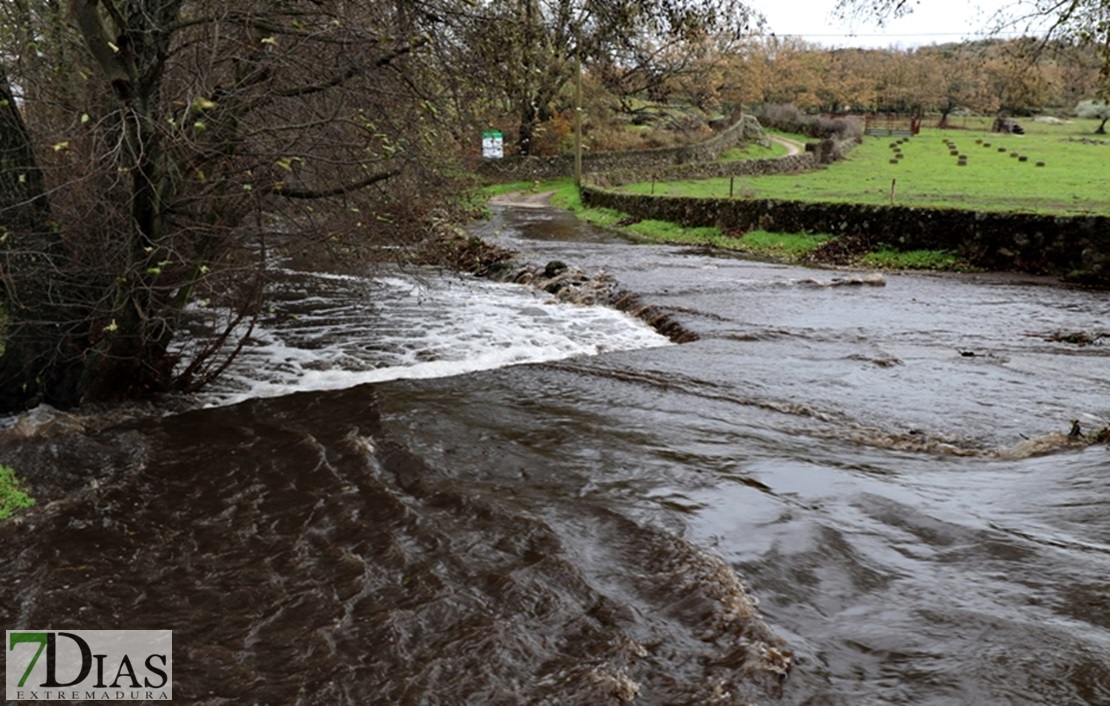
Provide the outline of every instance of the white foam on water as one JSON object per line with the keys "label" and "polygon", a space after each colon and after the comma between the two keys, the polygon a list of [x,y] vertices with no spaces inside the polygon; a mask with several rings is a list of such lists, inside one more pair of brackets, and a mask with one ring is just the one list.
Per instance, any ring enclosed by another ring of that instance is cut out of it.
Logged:
{"label": "white foam on water", "polygon": [[437,274],[394,275],[371,278],[286,271],[270,292],[274,306],[257,324],[246,347],[229,370],[207,392],[209,406],[232,404],[250,398],[279,396],[299,391],[337,389],[394,379],[443,377],[519,364],[550,361],[614,351],[666,346],[670,341],[643,322],[606,306],[584,306],[558,302],[546,293],[519,285]]}

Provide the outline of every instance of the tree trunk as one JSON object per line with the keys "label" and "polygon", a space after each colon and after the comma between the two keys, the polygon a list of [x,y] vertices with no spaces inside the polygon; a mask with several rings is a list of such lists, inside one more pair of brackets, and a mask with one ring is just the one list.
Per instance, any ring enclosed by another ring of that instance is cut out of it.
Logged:
{"label": "tree trunk", "polygon": [[519,154],[526,156],[532,154],[532,145],[536,123],[536,109],[529,103],[524,106],[521,110],[519,124],[517,145]]}
{"label": "tree trunk", "polygon": [[940,118],[937,127],[941,129],[948,128],[949,124],[948,120],[951,113],[955,109],[955,104],[946,104],[941,110]]}
{"label": "tree trunk", "polygon": [[169,294],[159,284],[159,261],[165,257],[165,198],[170,180],[160,136],[154,125],[156,117],[152,99],[158,89],[157,82],[146,82],[127,91],[134,97],[121,128],[129,162],[134,165],[131,175],[130,228],[123,246],[128,262],[128,274],[111,286],[112,318],[96,335],[96,340],[86,354],[80,384],[82,394],[92,399],[107,400],[138,396],[146,393],[164,391],[172,380],[172,363],[166,355],[175,324],[166,318]]}
{"label": "tree trunk", "polygon": [[[111,400],[129,398],[166,390],[172,382],[172,362],[166,354],[176,323],[171,311],[172,287],[161,282],[159,262],[170,258],[166,245],[166,205],[172,182],[159,127],[159,99],[173,21],[177,18],[180,0],[161,0],[150,5],[145,13],[113,18],[109,23],[98,11],[96,2],[73,0],[71,5],[85,44],[116,99],[122,167],[130,172],[129,227],[111,247],[118,248],[123,271],[104,284],[102,299],[111,303],[110,310],[98,311],[85,343],[78,384],[80,399]],[[117,30],[142,40],[128,42],[127,51],[112,50],[109,40]]]}

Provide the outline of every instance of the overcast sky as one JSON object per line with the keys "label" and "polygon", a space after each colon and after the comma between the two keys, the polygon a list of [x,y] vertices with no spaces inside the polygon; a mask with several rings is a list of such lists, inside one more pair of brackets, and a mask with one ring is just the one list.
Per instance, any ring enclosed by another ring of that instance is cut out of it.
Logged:
{"label": "overcast sky", "polygon": [[[999,9],[1015,7],[1015,0],[923,0],[911,15],[891,22],[884,28],[871,23],[838,20],[833,13],[837,0],[750,0],[750,5],[764,14],[768,22],[768,31],[780,36],[795,35],[829,47],[846,47],[850,46],[879,48],[898,47],[904,48],[973,39],[985,36],[995,24],[992,19]],[[1012,28],[999,36],[1014,36],[1021,33]]]}

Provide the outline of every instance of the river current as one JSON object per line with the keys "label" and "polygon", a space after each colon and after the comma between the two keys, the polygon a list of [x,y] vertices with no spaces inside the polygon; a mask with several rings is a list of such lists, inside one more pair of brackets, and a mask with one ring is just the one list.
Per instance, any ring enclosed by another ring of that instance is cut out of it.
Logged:
{"label": "river current", "polygon": [[[503,207],[473,231],[540,264],[555,260],[607,275],[666,313],[696,340],[677,345],[634,318],[606,307],[559,303],[540,290],[428,271],[329,276],[287,270],[274,286],[272,307],[232,374],[183,412],[160,409],[112,422],[40,411],[2,433],[0,460],[28,477],[41,504],[0,525],[0,620],[7,629],[173,629],[175,698],[189,704],[784,704],[799,706],[1110,704],[1110,447],[1084,442],[1110,421],[1110,295],[1013,277],[900,275],[801,269],[680,247],[632,244],[553,210]],[[1069,440],[1072,419],[1089,436]]]}

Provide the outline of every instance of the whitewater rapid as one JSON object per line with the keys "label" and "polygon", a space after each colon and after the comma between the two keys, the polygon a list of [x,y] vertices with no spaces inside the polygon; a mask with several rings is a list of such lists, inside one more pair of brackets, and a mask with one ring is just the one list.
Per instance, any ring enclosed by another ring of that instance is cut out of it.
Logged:
{"label": "whitewater rapid", "polygon": [[230,405],[251,398],[275,397],[299,391],[333,390],[389,380],[444,377],[526,363],[548,362],[586,355],[671,345],[670,341],[642,321],[607,306],[564,303],[546,292],[523,285],[493,282],[469,276],[424,269],[362,276],[281,269],[270,288],[271,307],[252,330],[249,342],[231,368],[205,395],[208,406]]}

